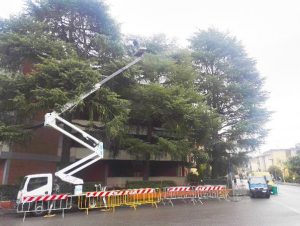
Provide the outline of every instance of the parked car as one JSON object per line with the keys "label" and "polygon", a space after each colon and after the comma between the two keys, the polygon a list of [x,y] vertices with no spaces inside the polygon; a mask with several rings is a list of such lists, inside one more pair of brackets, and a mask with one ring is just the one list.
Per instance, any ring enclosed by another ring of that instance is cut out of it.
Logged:
{"label": "parked car", "polygon": [[265,177],[250,177],[248,181],[250,193],[251,198],[261,197],[270,198],[270,195],[271,193],[266,180]]}
{"label": "parked car", "polygon": [[272,187],[276,187],[275,181],[271,174],[268,172],[253,172],[252,171],[251,176],[256,177],[264,177],[267,182],[269,190],[272,191]]}

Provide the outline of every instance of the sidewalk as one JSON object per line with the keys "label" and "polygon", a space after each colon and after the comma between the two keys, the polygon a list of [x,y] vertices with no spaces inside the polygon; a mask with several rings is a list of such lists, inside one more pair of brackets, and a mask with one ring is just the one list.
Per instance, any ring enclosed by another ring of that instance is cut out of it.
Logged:
{"label": "sidewalk", "polygon": [[9,214],[15,214],[16,213],[16,209],[5,209],[0,207],[0,216],[6,215]]}
{"label": "sidewalk", "polygon": [[284,182],[276,181],[277,184],[284,185],[296,186],[300,186],[300,184],[298,183],[292,183]]}
{"label": "sidewalk", "polygon": [[7,214],[11,214],[16,213],[16,209],[14,209],[14,207],[15,203],[10,201],[1,201],[0,204],[0,216]]}

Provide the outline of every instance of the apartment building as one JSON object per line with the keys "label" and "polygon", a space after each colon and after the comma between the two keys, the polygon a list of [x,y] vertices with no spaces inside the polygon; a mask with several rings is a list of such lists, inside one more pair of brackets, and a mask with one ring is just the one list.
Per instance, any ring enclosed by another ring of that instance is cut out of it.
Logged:
{"label": "apartment building", "polygon": [[295,148],[281,149],[272,149],[250,159],[249,164],[249,170],[252,171],[268,171],[268,169],[272,166],[276,166],[280,168],[283,173],[283,176],[288,176],[288,170],[286,164],[286,163],[291,157],[296,156],[299,151],[300,151],[298,147],[293,147]]}

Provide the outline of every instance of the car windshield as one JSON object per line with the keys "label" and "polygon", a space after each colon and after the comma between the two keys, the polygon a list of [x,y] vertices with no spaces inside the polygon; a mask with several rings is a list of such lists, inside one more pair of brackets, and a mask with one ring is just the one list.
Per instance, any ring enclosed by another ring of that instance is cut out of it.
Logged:
{"label": "car windshield", "polygon": [[250,180],[251,183],[256,184],[261,183],[265,184],[266,182],[264,178],[262,177],[252,177]]}

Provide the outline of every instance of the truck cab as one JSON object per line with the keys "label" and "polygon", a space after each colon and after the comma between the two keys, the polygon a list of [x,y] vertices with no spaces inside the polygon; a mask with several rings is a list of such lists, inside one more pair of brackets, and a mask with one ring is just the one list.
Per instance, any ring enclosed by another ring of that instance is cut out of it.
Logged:
{"label": "truck cab", "polygon": [[28,196],[48,195],[52,194],[53,182],[53,178],[52,174],[34,174],[32,175],[27,175],[24,179],[19,190],[17,197],[17,203],[23,202],[22,201],[23,197]]}

